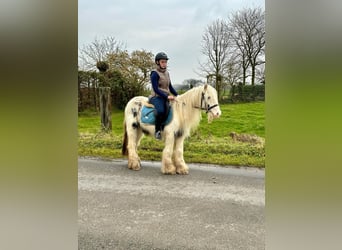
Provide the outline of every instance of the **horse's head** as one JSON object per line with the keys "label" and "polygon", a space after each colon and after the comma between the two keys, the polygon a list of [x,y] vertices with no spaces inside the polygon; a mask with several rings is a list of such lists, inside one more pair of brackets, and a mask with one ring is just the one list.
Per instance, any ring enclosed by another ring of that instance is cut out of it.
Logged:
{"label": "horse's head", "polygon": [[218,97],[216,89],[211,86],[207,84],[206,83],[203,87],[202,95],[201,100],[201,108],[205,110],[207,110],[206,111],[208,115],[208,122],[211,122],[213,119],[218,118],[220,117],[221,113],[221,111],[218,102]]}

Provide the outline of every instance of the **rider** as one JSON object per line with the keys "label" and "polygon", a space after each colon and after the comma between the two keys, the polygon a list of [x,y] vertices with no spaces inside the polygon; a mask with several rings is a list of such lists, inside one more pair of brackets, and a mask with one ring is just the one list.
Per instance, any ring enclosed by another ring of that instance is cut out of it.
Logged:
{"label": "rider", "polygon": [[168,110],[169,100],[175,100],[175,98],[178,94],[171,84],[169,73],[167,70],[167,63],[169,58],[167,56],[164,52],[159,52],[155,57],[155,62],[157,66],[155,70],[152,71],[150,76],[152,85],[152,95],[150,101],[154,106],[156,110],[155,129],[155,138],[159,140],[161,139],[161,132],[163,129],[162,122],[166,120],[168,114]]}

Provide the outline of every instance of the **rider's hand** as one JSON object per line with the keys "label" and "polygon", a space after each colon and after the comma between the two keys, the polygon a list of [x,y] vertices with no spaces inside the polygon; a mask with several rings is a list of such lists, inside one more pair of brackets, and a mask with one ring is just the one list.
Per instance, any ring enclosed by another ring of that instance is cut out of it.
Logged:
{"label": "rider's hand", "polygon": [[175,100],[175,97],[171,95],[169,95],[168,98],[168,100]]}

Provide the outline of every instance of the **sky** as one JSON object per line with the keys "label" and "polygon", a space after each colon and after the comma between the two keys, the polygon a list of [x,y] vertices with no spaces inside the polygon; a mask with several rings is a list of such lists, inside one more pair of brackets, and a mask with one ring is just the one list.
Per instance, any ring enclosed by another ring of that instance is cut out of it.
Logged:
{"label": "sky", "polygon": [[166,52],[169,58],[168,69],[170,73],[172,84],[179,85],[186,79],[192,79],[206,80],[197,74],[199,65],[198,61],[204,61],[201,49],[202,35],[204,34],[206,27],[219,18],[227,19],[229,14],[233,13],[246,7],[260,7],[265,9],[265,0],[210,0],[143,0],[139,1],[127,0],[103,0],[99,1],[89,0],[78,0],[78,47],[91,43],[95,38],[99,39],[112,36],[126,45],[126,49],[130,52],[143,49],[152,52],[154,55],[161,51]]}

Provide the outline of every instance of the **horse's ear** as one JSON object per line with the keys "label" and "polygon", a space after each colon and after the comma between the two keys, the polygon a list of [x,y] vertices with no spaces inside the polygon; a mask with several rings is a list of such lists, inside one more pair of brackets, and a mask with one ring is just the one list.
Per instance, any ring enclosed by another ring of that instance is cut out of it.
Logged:
{"label": "horse's ear", "polygon": [[204,91],[206,91],[208,86],[208,84],[205,84],[204,87]]}

